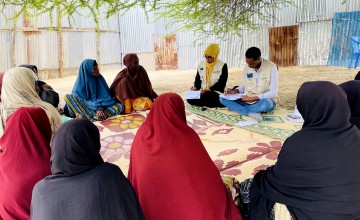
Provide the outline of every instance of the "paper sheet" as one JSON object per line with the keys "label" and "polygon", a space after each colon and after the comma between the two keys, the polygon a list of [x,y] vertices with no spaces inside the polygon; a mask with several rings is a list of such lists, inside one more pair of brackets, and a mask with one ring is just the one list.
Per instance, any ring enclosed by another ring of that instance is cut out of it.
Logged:
{"label": "paper sheet", "polygon": [[245,95],[243,94],[237,93],[235,94],[225,94],[227,95],[223,94],[220,94],[220,98],[221,97],[228,100],[237,100],[241,98],[241,97]]}
{"label": "paper sheet", "polygon": [[200,99],[201,93],[201,91],[187,91],[186,94],[186,99]]}
{"label": "paper sheet", "polygon": [[286,119],[292,122],[297,122],[301,123],[304,122],[303,118],[300,116],[293,114],[287,114],[289,115],[284,115]]}
{"label": "paper sheet", "polygon": [[257,124],[257,122],[251,121],[242,121],[244,122],[239,122],[234,125],[238,126],[243,127],[255,124]]}

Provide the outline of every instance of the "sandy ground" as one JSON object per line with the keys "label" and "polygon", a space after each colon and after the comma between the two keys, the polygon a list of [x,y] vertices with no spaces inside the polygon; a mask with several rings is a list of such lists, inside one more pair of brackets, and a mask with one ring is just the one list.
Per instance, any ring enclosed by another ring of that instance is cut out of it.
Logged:
{"label": "sandy ground", "polygon": [[[292,67],[279,67],[279,79],[278,106],[288,109],[294,109],[297,91],[303,82],[321,80],[330,81],[338,84],[353,79],[359,70],[349,69],[342,67],[314,66],[305,67],[296,66]],[[149,76],[155,91],[159,94],[167,92],[174,92],[184,96],[185,92],[190,88],[193,83],[196,72],[195,68],[190,70],[179,70],[157,71],[148,71]],[[60,95],[60,97],[64,97],[64,95],[71,92],[73,86],[77,76],[72,76],[68,77],[55,79],[49,79],[43,80],[54,88]],[[241,75],[243,67],[239,68],[233,68],[229,69],[229,76],[227,84],[227,87],[232,87],[241,84]],[[102,72],[109,86],[110,86],[120,69],[116,69]],[[63,98],[61,100],[60,106],[64,104]]]}

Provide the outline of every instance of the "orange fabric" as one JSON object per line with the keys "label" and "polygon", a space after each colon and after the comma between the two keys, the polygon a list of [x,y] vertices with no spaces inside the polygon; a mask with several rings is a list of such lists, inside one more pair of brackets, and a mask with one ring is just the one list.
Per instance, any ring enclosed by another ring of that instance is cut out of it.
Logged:
{"label": "orange fabric", "polygon": [[125,114],[129,114],[133,112],[134,111],[144,111],[150,109],[153,103],[148,97],[141,97],[134,99],[126,98],[124,103],[123,103],[125,106]]}
{"label": "orange fabric", "polygon": [[130,164],[128,178],[132,184],[137,194],[146,219],[149,220],[166,220],[170,219],[193,220],[193,219],[200,220],[237,220],[242,219],[236,207],[221,178],[218,170],[209,156],[200,139],[194,130],[187,125],[186,120],[184,103],[181,97],[174,93],[165,93],[157,98],[154,103],[147,118],[143,124],[138,130],[132,145],[130,157]]}
{"label": "orange fabric", "polygon": [[125,114],[129,114],[132,113],[133,109],[132,108],[132,100],[130,98],[126,98],[125,101],[124,106],[125,104]]}
{"label": "orange fabric", "polygon": [[146,97],[140,97],[134,100],[132,100],[132,106],[134,110],[143,111],[147,110],[151,108],[153,102],[148,98]]}

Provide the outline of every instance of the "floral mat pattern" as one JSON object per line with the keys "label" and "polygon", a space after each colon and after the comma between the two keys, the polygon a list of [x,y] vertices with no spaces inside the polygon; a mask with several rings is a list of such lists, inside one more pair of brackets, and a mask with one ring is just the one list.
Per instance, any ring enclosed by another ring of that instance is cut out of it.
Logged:
{"label": "floral mat pattern", "polygon": [[[274,139],[284,140],[302,127],[302,123],[290,122],[283,116],[294,112],[284,109],[277,108],[273,111],[263,115],[263,122],[244,127],[241,127],[244,129],[267,135]],[[186,104],[186,110],[209,119],[218,122],[233,125],[239,122],[242,122],[246,120],[255,121],[255,120],[249,117],[240,115],[233,111],[228,110],[225,108],[203,108]]]}
{"label": "floral mat pattern", "polygon": [[[187,111],[186,114],[188,125],[195,130],[201,139],[210,156],[222,175],[231,176],[235,177],[240,181],[250,177],[259,170],[272,165],[276,162],[277,157],[283,141],[274,139],[266,135],[260,134],[249,129],[245,129],[225,123],[221,123],[208,119]],[[128,171],[131,146],[138,128],[144,121],[149,112],[141,112],[128,115],[122,115],[114,117],[102,122],[94,122],[99,129],[101,137],[101,148],[100,153],[105,161],[118,165],[126,176]]]}

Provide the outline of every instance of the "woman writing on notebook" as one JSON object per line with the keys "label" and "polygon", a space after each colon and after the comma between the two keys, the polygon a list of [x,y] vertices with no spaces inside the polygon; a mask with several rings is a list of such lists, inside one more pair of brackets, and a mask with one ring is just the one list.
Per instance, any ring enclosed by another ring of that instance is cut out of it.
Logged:
{"label": "woman writing on notebook", "polygon": [[191,105],[211,107],[224,107],[219,100],[219,93],[223,93],[225,89],[227,81],[228,75],[228,71],[227,64],[220,60],[218,60],[218,57],[220,49],[218,44],[210,44],[204,52],[205,61],[202,61],[198,66],[194,84],[190,89],[192,91],[196,91],[200,90],[201,95],[199,99],[187,99],[187,102]]}

